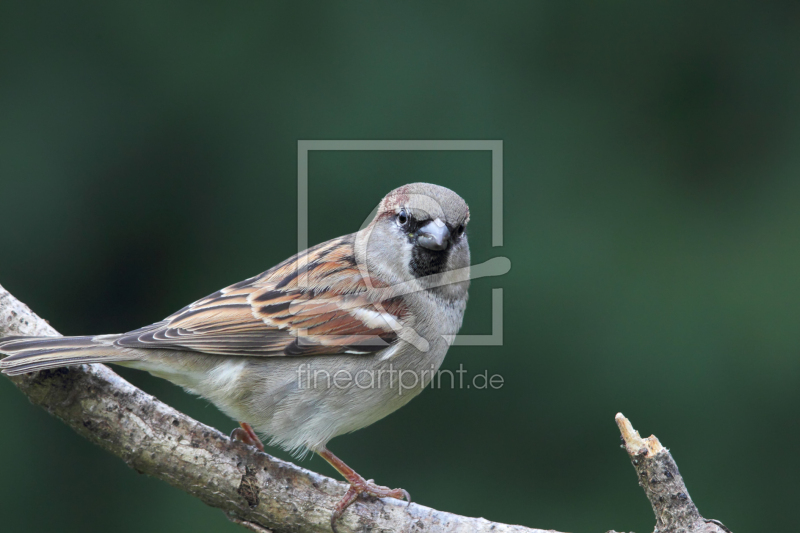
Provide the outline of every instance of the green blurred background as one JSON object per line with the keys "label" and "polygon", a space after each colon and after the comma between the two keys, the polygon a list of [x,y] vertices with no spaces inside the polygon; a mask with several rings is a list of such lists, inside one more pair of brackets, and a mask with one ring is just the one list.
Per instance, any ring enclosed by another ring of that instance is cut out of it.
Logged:
{"label": "green blurred background", "polygon": [[[474,3],[72,2],[2,1],[0,11],[0,283],[65,334],[119,333],[159,320],[192,300],[266,269],[296,251],[296,145],[299,139],[502,139],[505,151],[505,246],[491,248],[490,157],[487,152],[313,152],[310,159],[310,243],[354,231],[387,190],[410,181],[429,181],[452,187],[472,205],[470,240],[475,263],[500,255],[511,258],[511,273],[474,282],[463,333],[490,333],[492,287],[505,288],[504,346],[454,347],[444,368],[502,374],[502,390],[428,390],[408,406],[367,429],[334,440],[330,448],[367,477],[409,490],[415,501],[440,509],[505,522],[572,532],[652,531],[654,519],[619,440],[613,416],[622,410],[643,434],[655,433],[673,453],[702,512],[738,532],[794,529],[800,459],[792,448],[800,436],[800,149],[800,3],[784,2],[494,2]],[[0,378],[0,531],[7,532],[242,532],[217,511],[158,481],[139,475],[29,403],[8,381]],[[124,377],[188,414],[227,432],[235,425],[214,407],[148,375],[123,370]],[[300,464],[329,475],[336,473],[316,457]]]}

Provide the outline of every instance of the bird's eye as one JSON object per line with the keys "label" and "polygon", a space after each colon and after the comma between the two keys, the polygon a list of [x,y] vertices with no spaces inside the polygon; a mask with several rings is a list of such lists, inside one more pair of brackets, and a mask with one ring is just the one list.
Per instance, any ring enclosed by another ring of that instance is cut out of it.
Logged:
{"label": "bird's eye", "polygon": [[456,237],[461,237],[465,230],[465,228],[464,224],[460,224],[456,230]]}
{"label": "bird's eye", "polygon": [[399,214],[398,214],[396,218],[398,225],[402,226],[406,226],[407,225],[409,221],[409,217],[405,210],[401,210]]}

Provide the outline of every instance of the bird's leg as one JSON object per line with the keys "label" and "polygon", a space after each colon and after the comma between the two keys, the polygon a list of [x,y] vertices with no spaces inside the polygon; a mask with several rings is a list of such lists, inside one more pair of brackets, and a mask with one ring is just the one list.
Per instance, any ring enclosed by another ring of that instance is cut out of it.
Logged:
{"label": "bird's leg", "polygon": [[240,422],[241,427],[233,430],[230,436],[231,439],[238,440],[246,444],[256,447],[259,451],[263,452],[264,448],[263,444],[251,426],[245,422]]}
{"label": "bird's leg", "polygon": [[364,494],[379,498],[388,497],[407,500],[410,504],[411,500],[408,492],[403,489],[393,489],[375,484],[372,480],[366,480],[327,449],[323,447],[318,453],[322,457],[342,475],[350,484],[347,492],[337,505],[331,517],[331,527],[335,533],[336,529],[335,523],[343,513],[360,495]]}

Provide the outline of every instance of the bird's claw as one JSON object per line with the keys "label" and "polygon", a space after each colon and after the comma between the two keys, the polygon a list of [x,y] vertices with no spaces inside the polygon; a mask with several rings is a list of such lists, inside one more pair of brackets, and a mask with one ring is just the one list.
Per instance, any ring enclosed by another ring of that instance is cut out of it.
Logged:
{"label": "bird's claw", "polygon": [[337,505],[331,517],[331,527],[334,533],[337,533],[336,524],[337,520],[341,517],[345,510],[359,497],[365,497],[384,498],[388,497],[407,501],[410,506],[411,500],[409,493],[403,489],[393,489],[375,484],[373,480],[365,480],[359,477],[351,480],[351,483],[346,493]]}
{"label": "bird's claw", "polygon": [[231,433],[230,437],[231,439],[240,441],[248,445],[256,447],[260,452],[264,452],[264,446],[263,444],[253,429],[248,423],[240,422],[240,428],[235,428]]}

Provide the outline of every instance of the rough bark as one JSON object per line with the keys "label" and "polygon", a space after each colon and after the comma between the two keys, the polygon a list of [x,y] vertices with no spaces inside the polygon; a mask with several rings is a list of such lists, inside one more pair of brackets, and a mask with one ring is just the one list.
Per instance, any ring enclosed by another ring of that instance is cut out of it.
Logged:
{"label": "rough bark", "polygon": [[[97,364],[50,370],[9,378],[29,399],[63,421],[84,437],[122,459],[135,470],[162,480],[225,512],[229,519],[253,531],[330,532],[330,516],[347,485],[257,451],[175,410],[130,384],[105,366]],[[480,518],[470,518],[399,501],[370,499],[356,502],[337,523],[340,532],[355,531],[532,533],[558,533],[553,531],[496,523]],[[658,521],[657,533],[689,531],[707,533],[729,532],[725,528],[700,516],[690,499],[673,460],[663,447],[654,452],[626,437],[627,448]],[[0,286],[0,337],[11,335],[45,335],[58,336],[58,332]],[[618,421],[625,437],[625,427],[618,414]],[[639,436],[630,428],[629,435]]]}
{"label": "rough bark", "polygon": [[729,529],[718,521],[703,518],[691,498],[676,464],[669,451],[661,445],[658,439],[653,435],[643,440],[622,413],[618,413],[615,418],[624,442],[623,447],[627,451],[639,479],[639,483],[651,504],[656,518],[656,527],[654,533],[731,533]]}

